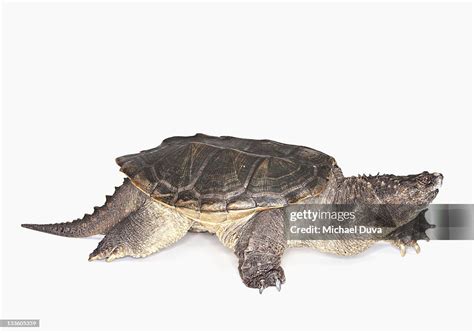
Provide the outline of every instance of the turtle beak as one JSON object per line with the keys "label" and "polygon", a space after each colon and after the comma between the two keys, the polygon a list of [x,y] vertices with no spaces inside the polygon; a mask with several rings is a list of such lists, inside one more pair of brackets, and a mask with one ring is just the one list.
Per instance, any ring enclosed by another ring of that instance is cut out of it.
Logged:
{"label": "turtle beak", "polygon": [[435,184],[436,182],[435,186],[438,188],[440,188],[442,186],[444,177],[441,173],[435,173],[431,174],[435,177]]}
{"label": "turtle beak", "polygon": [[429,203],[436,197],[439,192],[439,189],[442,185],[444,176],[440,173],[428,173],[426,171],[416,176],[417,186],[421,193],[425,193],[426,198],[426,202]]}
{"label": "turtle beak", "polygon": [[429,191],[437,191],[441,186],[443,182],[443,175],[440,173],[434,172],[436,173],[430,173],[426,171],[416,176],[415,176],[417,183],[420,188],[425,189]]}

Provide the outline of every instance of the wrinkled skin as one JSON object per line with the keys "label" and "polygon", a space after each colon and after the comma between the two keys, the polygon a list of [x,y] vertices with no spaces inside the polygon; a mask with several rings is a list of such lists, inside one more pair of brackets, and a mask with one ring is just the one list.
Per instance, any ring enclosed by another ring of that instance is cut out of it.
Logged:
{"label": "wrinkled skin", "polygon": [[432,173],[424,172],[416,175],[403,176],[385,175],[370,177],[364,177],[371,185],[378,198],[385,204],[409,204],[415,206],[425,206],[432,202],[438,193],[444,177],[438,173]]}
{"label": "wrinkled skin", "polygon": [[[126,256],[144,257],[170,245],[182,238],[192,227],[195,222],[178,213],[175,209],[156,202],[136,188],[130,181],[126,180],[106,202],[102,207],[95,209],[93,214],[72,222],[53,224],[23,224],[26,228],[68,237],[85,237],[98,234],[106,235],[97,248],[90,254],[90,260],[104,259],[109,261]],[[363,202],[373,204],[409,204],[417,208],[400,214],[396,219],[397,227],[392,234],[392,244],[398,247],[403,255],[409,245],[419,252],[419,247],[415,240],[426,238],[425,230],[431,227],[419,213],[436,197],[443,178],[441,174],[424,172],[418,175],[404,176],[387,175],[352,177],[344,178],[340,170],[334,169],[326,191],[308,201],[314,203],[352,203]],[[357,254],[369,247],[374,242],[334,242],[330,244],[322,242],[309,242],[291,245],[284,237],[284,217],[281,208],[261,211],[249,219],[237,232],[235,246],[225,245],[232,247],[239,260],[239,273],[246,286],[262,291],[269,286],[275,286],[278,290],[285,281],[285,273],[280,265],[283,252],[290,246],[309,246],[325,252],[347,255]]]}
{"label": "wrinkled skin", "polygon": [[[336,186],[316,200],[307,202],[318,203],[355,204],[360,203],[394,205],[390,213],[396,223],[396,229],[386,237],[391,243],[398,248],[403,256],[406,252],[406,247],[413,247],[417,253],[421,250],[416,241],[420,239],[430,240],[424,231],[432,227],[424,218],[424,210],[436,196],[442,183],[443,177],[440,173],[423,173],[416,175],[403,176],[385,175],[352,177],[335,179]],[[285,276],[280,264],[282,252],[281,245],[284,241],[282,234],[284,219],[283,214],[274,212],[282,210],[273,210],[259,213],[248,222],[249,227],[243,229],[242,234],[235,251],[239,259],[239,271],[245,284],[250,287],[257,288],[261,291],[269,286],[275,286],[280,289],[281,284],[285,282]],[[372,245],[374,241],[312,241],[296,242],[292,244],[285,244],[285,248],[289,246],[311,247],[326,252],[342,255],[352,255],[360,253]]]}

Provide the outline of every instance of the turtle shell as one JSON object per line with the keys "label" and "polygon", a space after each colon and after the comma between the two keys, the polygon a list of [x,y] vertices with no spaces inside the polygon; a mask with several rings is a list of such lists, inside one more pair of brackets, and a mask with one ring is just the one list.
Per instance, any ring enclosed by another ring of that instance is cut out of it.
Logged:
{"label": "turtle shell", "polygon": [[199,211],[219,212],[252,209],[262,207],[281,207],[298,201],[306,197],[320,193],[327,185],[330,172],[336,165],[334,158],[311,148],[285,144],[269,140],[258,140],[244,139],[226,136],[218,137],[197,134],[189,137],[172,137],[164,140],[160,146],[134,154],[123,156],[115,159],[122,171],[132,180],[133,184],[156,200],[172,206],[193,209]]}

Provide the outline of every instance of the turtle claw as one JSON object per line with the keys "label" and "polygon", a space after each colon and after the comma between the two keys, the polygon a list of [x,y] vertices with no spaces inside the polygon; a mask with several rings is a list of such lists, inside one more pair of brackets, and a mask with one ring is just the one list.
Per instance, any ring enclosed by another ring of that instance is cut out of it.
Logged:
{"label": "turtle claw", "polygon": [[280,279],[277,278],[276,281],[275,286],[276,288],[280,293],[281,289],[281,283]]}
{"label": "turtle claw", "polygon": [[406,254],[407,250],[407,248],[413,248],[417,254],[419,254],[421,250],[421,249],[418,243],[414,240],[406,242],[404,241],[399,240],[397,241],[393,241],[392,244],[400,250],[400,254],[403,258]]}
{"label": "turtle claw", "polygon": [[400,252],[400,254],[403,258],[406,254],[406,246],[404,244],[400,244],[399,246]]}
{"label": "turtle claw", "polygon": [[259,294],[262,294],[265,288],[265,281],[263,280],[262,279],[261,284],[259,290]]}
{"label": "turtle claw", "polygon": [[98,246],[89,256],[89,261],[100,260],[105,259],[106,262],[111,262],[116,259],[121,258],[127,255],[124,249],[125,249],[123,245],[111,245],[107,246],[104,241],[101,241]]}
{"label": "turtle claw", "polygon": [[259,290],[259,294],[262,294],[265,289],[269,287],[275,287],[279,291],[281,291],[281,287],[284,282],[285,284],[285,276],[282,268],[278,267],[277,269],[273,269],[269,271],[254,277],[250,277],[250,279],[246,280],[244,275],[244,283],[249,287],[254,288]]}
{"label": "turtle claw", "polygon": [[420,246],[419,245],[415,240],[412,246],[415,250],[417,254],[419,254],[421,250]]}
{"label": "turtle claw", "polygon": [[[266,288],[265,284],[265,280],[262,280],[259,289],[259,294],[262,294],[263,292]],[[281,290],[281,283],[280,279],[276,278],[275,285],[275,286],[279,293]]]}

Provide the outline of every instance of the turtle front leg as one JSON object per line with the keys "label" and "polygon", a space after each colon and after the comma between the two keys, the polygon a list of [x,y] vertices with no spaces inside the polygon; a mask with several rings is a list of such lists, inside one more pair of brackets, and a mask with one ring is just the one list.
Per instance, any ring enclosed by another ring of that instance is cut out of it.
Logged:
{"label": "turtle front leg", "polygon": [[193,222],[182,216],[173,209],[164,206],[151,200],[147,200],[140,208],[130,214],[110,230],[89,257],[89,261],[101,259],[105,259],[109,262],[115,259],[126,256],[139,257],[145,257],[166,247],[174,243],[183,237],[190,228]]}
{"label": "turtle front leg", "polygon": [[284,272],[280,264],[281,258],[287,246],[287,244],[284,234],[284,219],[283,210],[279,209],[273,210],[263,211],[254,216],[243,226],[238,240],[235,247],[235,252],[239,259],[239,273],[245,285],[251,288],[258,288],[261,294],[266,287],[275,286],[279,291],[285,280]]}
{"label": "turtle front leg", "polygon": [[408,223],[396,229],[387,236],[391,244],[399,249],[401,256],[405,256],[407,248],[412,247],[418,254],[421,250],[417,240],[424,240],[429,241],[430,239],[426,233],[427,230],[431,228],[435,228],[435,225],[429,224],[425,217],[426,209],[416,215],[418,216]]}

